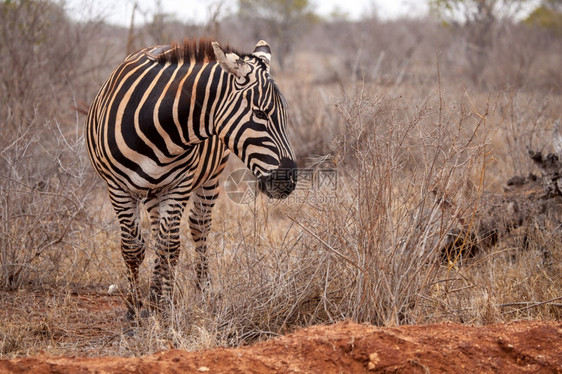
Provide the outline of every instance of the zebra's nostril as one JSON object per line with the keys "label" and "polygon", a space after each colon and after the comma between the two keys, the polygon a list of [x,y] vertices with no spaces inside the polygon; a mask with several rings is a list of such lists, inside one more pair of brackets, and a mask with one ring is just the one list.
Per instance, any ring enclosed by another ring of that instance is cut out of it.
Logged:
{"label": "zebra's nostril", "polygon": [[283,158],[280,163],[279,167],[270,174],[259,179],[259,189],[269,197],[280,199],[285,198],[290,194],[291,194],[296,187],[297,181],[297,170],[296,163],[291,159],[287,158]]}

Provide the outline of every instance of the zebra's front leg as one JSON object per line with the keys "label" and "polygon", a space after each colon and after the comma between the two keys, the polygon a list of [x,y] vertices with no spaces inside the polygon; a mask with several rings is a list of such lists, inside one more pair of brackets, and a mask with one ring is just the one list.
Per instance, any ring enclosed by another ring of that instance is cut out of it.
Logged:
{"label": "zebra's front leg", "polygon": [[126,298],[127,304],[127,319],[132,320],[141,308],[141,304],[138,287],[138,280],[139,268],[143,261],[145,256],[145,245],[139,227],[139,211],[138,202],[127,194],[120,190],[109,188],[109,192],[112,204],[117,215],[120,224],[121,238],[121,253],[127,267],[127,275],[129,286]]}
{"label": "zebra's front leg", "polygon": [[162,201],[160,208],[160,221],[155,246],[156,257],[153,274],[152,282],[150,288],[150,298],[152,308],[161,309],[163,303],[171,303],[174,283],[174,271],[178,261],[180,252],[180,223],[183,211],[186,203],[173,201]]}
{"label": "zebra's front leg", "polygon": [[218,181],[214,180],[212,182],[208,182],[197,189],[193,196],[193,206],[190,212],[189,220],[189,224],[192,237],[195,243],[196,257],[197,288],[201,290],[205,289],[209,284],[207,247],[206,243],[208,234],[211,228],[212,220],[212,210],[218,197],[219,190],[218,187]]}

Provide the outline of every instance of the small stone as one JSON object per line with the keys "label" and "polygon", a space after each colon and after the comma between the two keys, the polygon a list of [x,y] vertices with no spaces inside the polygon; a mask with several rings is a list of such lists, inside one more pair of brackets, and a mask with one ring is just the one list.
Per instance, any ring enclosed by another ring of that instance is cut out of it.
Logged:
{"label": "small stone", "polygon": [[380,360],[378,354],[379,353],[373,352],[375,353],[371,353],[369,356],[368,370],[375,370],[377,364],[378,364]]}

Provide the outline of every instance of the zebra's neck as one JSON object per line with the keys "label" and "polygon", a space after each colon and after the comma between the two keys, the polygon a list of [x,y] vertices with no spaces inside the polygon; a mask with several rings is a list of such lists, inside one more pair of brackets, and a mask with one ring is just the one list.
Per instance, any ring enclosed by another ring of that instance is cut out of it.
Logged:
{"label": "zebra's neck", "polygon": [[[220,68],[217,62],[186,64],[166,64],[163,70],[171,74],[170,86],[165,98],[168,102],[160,106],[160,110],[169,110],[168,116],[175,126],[181,139],[182,145],[187,146],[197,144],[212,136],[216,133],[214,126],[218,108],[218,103],[226,93],[228,76]],[[162,117],[161,113],[157,115]]]}

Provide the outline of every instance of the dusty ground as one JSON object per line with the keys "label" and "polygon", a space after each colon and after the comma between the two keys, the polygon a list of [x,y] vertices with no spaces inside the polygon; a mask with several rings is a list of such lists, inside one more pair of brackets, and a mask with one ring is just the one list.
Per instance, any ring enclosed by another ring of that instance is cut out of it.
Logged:
{"label": "dusty ground", "polygon": [[521,321],[505,324],[477,327],[455,324],[445,324],[383,328],[344,322],[335,325],[309,327],[283,337],[246,347],[231,349],[222,348],[193,352],[188,352],[174,349],[138,358],[94,357],[58,357],[42,354],[29,357],[0,361],[0,372],[69,373],[101,373],[208,372],[281,373],[304,372],[324,373],[343,372],[392,372],[415,373],[442,372],[484,373],[489,372],[514,373],[523,372],[562,373],[562,322]]}

